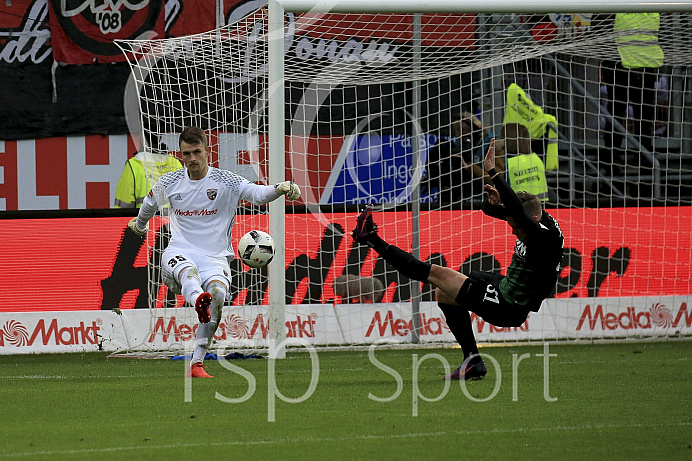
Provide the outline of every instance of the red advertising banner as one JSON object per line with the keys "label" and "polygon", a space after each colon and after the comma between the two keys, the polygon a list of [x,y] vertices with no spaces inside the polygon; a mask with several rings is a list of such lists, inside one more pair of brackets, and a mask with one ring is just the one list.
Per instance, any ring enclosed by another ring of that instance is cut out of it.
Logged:
{"label": "red advertising banner", "polygon": [[[144,242],[126,229],[128,218],[0,219],[0,312],[71,311],[147,307],[147,264],[150,258]],[[672,208],[577,209],[548,211],[559,220],[565,237],[565,259],[555,298],[672,296],[692,294],[692,234],[690,230],[692,207]],[[347,231],[354,225],[355,213],[333,213],[319,216],[308,214],[285,216],[287,302],[293,304],[326,303],[334,301],[333,283],[335,278],[357,265],[361,276],[379,275],[384,265],[372,250],[354,244]],[[481,254],[504,273],[511,259],[514,241],[507,224],[492,219],[477,211],[430,211],[421,214],[421,259],[431,258],[457,270]],[[410,249],[410,214],[401,212],[381,212],[376,216],[383,238],[405,249]],[[386,292],[383,303],[408,299],[399,278],[390,270],[384,272]],[[267,216],[238,216],[234,232],[235,241],[252,228],[267,230]],[[240,286],[232,303],[241,304],[247,287]],[[155,219],[150,238],[155,238],[162,221]],[[235,270],[248,270],[236,260]],[[236,283],[242,283],[243,277],[235,277]]]}

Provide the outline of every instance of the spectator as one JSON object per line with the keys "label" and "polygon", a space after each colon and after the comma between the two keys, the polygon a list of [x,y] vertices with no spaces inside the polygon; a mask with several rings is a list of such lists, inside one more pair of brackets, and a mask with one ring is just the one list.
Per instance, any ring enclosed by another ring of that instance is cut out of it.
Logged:
{"label": "spectator", "polygon": [[[632,133],[643,147],[649,151],[653,151],[653,141],[656,98],[656,83],[659,78],[658,70],[664,63],[664,54],[658,43],[658,32],[660,25],[659,13],[628,13],[615,15],[613,29],[616,35],[615,41],[620,55],[620,62],[604,61],[601,70],[602,81],[608,88],[607,94],[610,98],[608,108],[610,115],[624,127],[627,127],[628,111],[631,116]],[[604,138],[605,149],[600,156],[607,174],[614,174],[625,159],[622,143],[627,134],[615,128],[612,122],[609,118],[606,123]]]}
{"label": "spectator", "polygon": [[507,89],[504,125],[511,123],[518,123],[526,127],[530,133],[533,152],[538,152],[540,156],[544,158],[546,169],[551,171],[558,169],[558,135],[557,120],[555,116],[545,113],[543,109],[534,103],[516,83],[511,83]]}
{"label": "spectator", "polygon": [[522,191],[531,193],[536,196],[542,201],[547,201],[549,189],[547,183],[544,163],[538,155],[531,151],[530,133],[526,127],[518,123],[507,123],[502,130],[502,135],[505,140],[505,147],[507,158],[507,170],[510,187],[516,192]]}
{"label": "spectator", "polygon": [[654,136],[664,137],[668,136],[668,127],[670,122],[669,109],[670,101],[669,76],[664,74],[660,76],[655,85],[656,95],[656,118],[654,128]]}
{"label": "spectator", "polygon": [[[454,120],[451,127],[452,138],[445,140],[440,140],[430,151],[426,168],[427,176],[426,187],[430,195],[436,194],[437,202],[442,206],[460,204],[462,200],[482,202],[483,196],[483,184],[486,179],[482,167],[485,152],[495,135],[484,127],[480,119],[469,112],[463,112],[460,117]],[[503,143],[496,142],[497,157],[496,166],[497,171],[504,171]]]}
{"label": "spectator", "polygon": [[150,189],[163,174],[183,168],[183,166],[179,159],[168,153],[163,153],[166,149],[161,149],[157,152],[152,152],[146,151],[137,153],[127,161],[117,185],[114,204],[114,208],[139,208]]}

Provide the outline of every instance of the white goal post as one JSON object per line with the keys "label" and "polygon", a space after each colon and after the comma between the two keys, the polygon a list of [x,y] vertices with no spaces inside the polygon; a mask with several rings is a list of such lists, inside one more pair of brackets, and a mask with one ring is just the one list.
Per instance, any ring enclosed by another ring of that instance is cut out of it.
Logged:
{"label": "white goal post", "polygon": [[[385,236],[428,261],[463,269],[502,270],[510,262],[512,242],[505,229],[481,217],[477,180],[455,167],[433,174],[433,150],[456,140],[453,126],[468,112],[484,129],[471,127],[474,152],[488,132],[516,145],[521,136],[501,135],[506,126],[517,125],[508,114],[510,96],[543,114],[545,136],[532,137],[545,163],[549,209],[569,231],[565,267],[557,292],[524,330],[491,329],[475,318],[479,341],[635,338],[692,335],[689,236],[671,234],[689,223],[692,173],[692,79],[687,76],[692,55],[686,48],[692,37],[692,1],[569,1],[558,4],[561,11],[590,11],[586,13],[557,14],[555,1],[381,0],[269,0],[267,7],[214,31],[189,37],[118,42],[130,61],[139,91],[143,131],[169,140],[188,123],[198,123],[211,134],[214,162],[269,185],[289,178],[300,184],[304,195],[299,206],[278,200],[263,209],[250,208],[251,225],[265,226],[276,242],[276,256],[267,273],[250,272],[238,265],[240,279],[253,279],[229,305],[224,347],[262,347],[275,357],[284,357],[286,340],[310,338],[317,345],[354,346],[381,340],[405,344],[453,341],[431,297],[431,288],[402,278],[366,249],[352,245],[348,234],[359,205],[371,200],[380,203]],[[618,45],[627,34],[614,31],[612,13],[660,12],[660,32],[655,38],[665,54],[665,63],[650,82],[646,73],[623,70],[633,83],[636,77],[652,88],[609,80],[620,58]],[[158,316],[183,318],[182,310],[163,311],[157,267],[151,267],[151,338],[157,335]],[[656,101],[617,101],[617,95],[653,94]],[[436,180],[454,172],[461,195]],[[237,241],[246,225],[241,215],[234,237]],[[151,251],[158,251],[163,238],[151,243]],[[665,268],[658,258],[674,258]],[[260,328],[266,333],[262,340],[255,340]]]}
{"label": "white goal post", "polygon": [[[515,13],[520,11],[527,13],[551,13],[556,11],[556,3],[551,0],[490,0],[480,3],[473,0],[383,0],[376,2],[365,0],[269,0],[270,5],[274,2],[283,12],[308,13]],[[597,0],[568,0],[559,3],[560,11],[587,11],[593,13],[646,12],[681,12],[690,11],[690,2],[685,0],[610,0],[606,2]]]}

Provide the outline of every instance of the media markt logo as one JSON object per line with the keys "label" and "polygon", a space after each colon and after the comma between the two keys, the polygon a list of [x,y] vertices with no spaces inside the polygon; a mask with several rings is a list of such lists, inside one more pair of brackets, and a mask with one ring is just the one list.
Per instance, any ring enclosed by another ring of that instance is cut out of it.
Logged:
{"label": "media markt logo", "polygon": [[98,344],[100,326],[104,323],[99,317],[89,325],[84,322],[80,322],[78,326],[59,326],[58,319],[54,318],[49,323],[44,319],[40,319],[31,333],[21,322],[14,320],[7,321],[0,329],[0,347],[8,345],[17,347],[28,346],[32,346],[37,341],[44,346],[51,344],[59,345]]}
{"label": "media markt logo", "polygon": [[[116,38],[125,39],[138,37],[145,32],[153,30],[160,15],[164,0],[49,0],[63,31],[75,44],[94,55],[105,56],[119,55],[120,51],[111,41]],[[110,39],[103,37],[107,35]]]}
{"label": "media markt logo", "polygon": [[230,314],[224,318],[225,328],[229,336],[234,339],[246,339],[250,337],[249,329],[242,318],[234,314]]}
{"label": "media markt logo", "polygon": [[649,309],[637,309],[633,306],[627,307],[625,311],[618,314],[611,312],[604,312],[603,306],[599,304],[594,310],[589,304],[584,309],[576,329],[581,330],[586,324],[589,330],[594,330],[598,325],[603,330],[614,330],[649,329],[657,327],[664,328],[678,328],[678,326],[684,326],[688,328],[692,325],[692,311],[687,311],[687,304],[683,301],[675,314],[663,304],[659,303],[652,304]]}
{"label": "media markt logo", "polygon": [[19,347],[28,345],[29,337],[27,329],[20,322],[13,320],[8,320],[0,330],[0,346],[4,346],[5,341],[10,345]]}
{"label": "media markt logo", "polygon": [[673,326],[674,319],[672,314],[670,310],[664,305],[660,303],[656,303],[649,309],[649,313],[651,321],[657,325],[661,327],[667,328]]}

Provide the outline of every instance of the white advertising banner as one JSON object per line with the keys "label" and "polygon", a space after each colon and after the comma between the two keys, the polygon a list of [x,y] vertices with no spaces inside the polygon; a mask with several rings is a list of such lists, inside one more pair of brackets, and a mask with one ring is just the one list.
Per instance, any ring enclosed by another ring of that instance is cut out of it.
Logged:
{"label": "white advertising banner", "polygon": [[[119,314],[113,311],[0,313],[0,354],[55,353],[101,351],[137,351],[160,350],[179,351],[193,344],[198,321],[191,308],[167,309],[168,315],[159,315],[147,309],[124,310]],[[540,312],[531,314],[521,327],[500,329],[471,314],[478,342],[494,342],[534,340],[660,338],[692,335],[692,310],[689,306],[689,296],[666,297],[634,297],[624,302],[623,298],[579,298],[546,300]],[[286,336],[288,344],[306,341],[317,346],[334,345],[358,345],[378,343],[409,343],[413,340],[411,303],[387,303],[383,304],[336,304],[290,305],[286,307]],[[268,345],[269,317],[266,306],[227,307],[215,336],[215,347],[231,351],[235,348],[262,348]],[[454,338],[435,302],[421,303],[419,338],[420,343],[455,343]]]}

